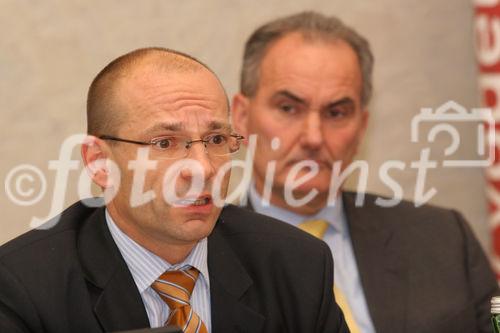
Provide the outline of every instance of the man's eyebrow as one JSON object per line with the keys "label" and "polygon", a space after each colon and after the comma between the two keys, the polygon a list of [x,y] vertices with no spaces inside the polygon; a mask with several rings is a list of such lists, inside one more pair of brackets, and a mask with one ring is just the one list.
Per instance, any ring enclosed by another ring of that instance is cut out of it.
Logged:
{"label": "man's eyebrow", "polygon": [[353,99],[349,97],[344,97],[339,100],[329,103],[326,104],[325,108],[330,108],[338,106],[347,105],[351,104],[353,105],[355,104]]}
{"label": "man's eyebrow", "polygon": [[182,123],[178,122],[166,122],[164,123],[158,123],[147,129],[147,132],[151,132],[162,131],[166,130],[167,131],[171,131],[175,132],[180,131],[184,129],[184,125]]}
{"label": "man's eyebrow", "polygon": [[287,90],[281,90],[277,92],[276,92],[273,97],[285,97],[290,99],[300,104],[304,104],[303,105],[307,104],[305,100],[302,98]]}
{"label": "man's eyebrow", "polygon": [[216,121],[211,121],[208,125],[209,130],[224,130],[231,131],[231,127],[230,124],[224,122]]}

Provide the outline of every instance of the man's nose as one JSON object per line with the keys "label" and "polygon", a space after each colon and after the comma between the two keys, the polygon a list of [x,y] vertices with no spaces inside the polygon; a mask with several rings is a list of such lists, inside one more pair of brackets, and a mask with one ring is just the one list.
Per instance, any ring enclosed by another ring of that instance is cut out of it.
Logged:
{"label": "man's nose", "polygon": [[304,121],[303,128],[303,132],[301,138],[302,145],[307,148],[312,149],[319,149],[323,143],[323,135],[321,125],[321,121],[319,113],[315,112],[310,112],[307,116]]}
{"label": "man's nose", "polygon": [[194,142],[189,149],[187,158],[189,158],[199,163],[200,168],[185,168],[181,170],[181,176],[186,179],[194,178],[194,173],[200,172],[201,174],[196,176],[202,176],[202,178],[206,180],[212,178],[216,171],[210,156],[208,153],[204,143],[202,142]]}

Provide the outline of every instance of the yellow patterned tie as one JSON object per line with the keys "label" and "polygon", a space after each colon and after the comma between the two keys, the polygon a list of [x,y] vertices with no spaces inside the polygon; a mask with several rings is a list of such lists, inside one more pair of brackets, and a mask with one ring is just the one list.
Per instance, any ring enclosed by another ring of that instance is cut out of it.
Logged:
{"label": "yellow patterned tie", "polygon": [[[347,325],[352,333],[361,333],[354,319],[352,312],[345,296],[339,288],[337,288],[334,283],[334,293],[336,297],[336,301],[340,308],[342,309]],[[300,229],[322,240],[325,233],[328,228],[328,222],[324,220],[309,220],[297,225]]]}
{"label": "yellow patterned tie", "polygon": [[190,304],[190,300],[193,289],[200,272],[195,268],[191,268],[183,270],[168,271],[162,274],[151,286],[160,296],[170,308],[170,313],[165,325],[175,325],[181,328],[184,333],[207,333],[206,327],[199,316],[193,310]]}

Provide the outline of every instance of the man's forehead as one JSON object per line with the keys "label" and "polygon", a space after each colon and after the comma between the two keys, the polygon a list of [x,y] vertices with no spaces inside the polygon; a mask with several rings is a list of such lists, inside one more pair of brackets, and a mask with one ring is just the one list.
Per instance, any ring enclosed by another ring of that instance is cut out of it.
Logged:
{"label": "man's forehead", "polygon": [[[340,57],[347,59],[356,67],[359,67],[359,62],[355,51],[346,41],[339,39],[332,39],[328,40],[322,39],[306,39],[297,34],[289,34],[281,38],[271,45],[262,59],[261,65],[268,65],[269,69],[281,64],[283,65],[300,64],[308,66],[313,66],[320,67],[334,63]],[[289,61],[284,63],[284,59]]]}
{"label": "man's forehead", "polygon": [[151,87],[153,88],[159,84],[163,84],[168,83],[174,86],[177,85],[183,85],[187,83],[191,86],[196,87],[200,85],[200,83],[205,83],[207,87],[220,88],[216,83],[218,82],[214,75],[209,71],[203,67],[193,68],[166,69],[160,66],[153,64],[146,64],[141,66],[137,66],[126,76],[122,79],[122,84],[126,86],[132,86],[136,89],[143,89]]}
{"label": "man's forehead", "polygon": [[[117,85],[116,97],[117,101],[122,107],[139,111],[144,108],[150,112],[155,110],[166,110],[173,111],[189,107],[194,110],[198,107],[208,110],[214,110],[217,114],[220,108],[223,113],[228,113],[228,106],[226,94],[223,88],[215,76],[207,70],[203,69],[199,71],[187,72],[178,72],[164,73],[146,70],[138,72],[123,79]],[[132,112],[137,115],[138,112]]]}
{"label": "man's forehead", "polygon": [[361,91],[362,80],[361,71],[356,53],[348,43],[342,40],[304,39],[299,33],[291,33],[281,38],[271,46],[261,62],[257,88],[258,90],[265,86],[275,91],[288,90],[298,93],[304,90],[312,92],[325,91],[329,90],[333,92],[351,87]]}

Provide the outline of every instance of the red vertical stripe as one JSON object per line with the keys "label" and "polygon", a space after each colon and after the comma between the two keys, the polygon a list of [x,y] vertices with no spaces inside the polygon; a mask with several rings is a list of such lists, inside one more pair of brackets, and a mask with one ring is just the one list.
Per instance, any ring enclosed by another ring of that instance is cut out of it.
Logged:
{"label": "red vertical stripe", "polygon": [[[474,23],[475,49],[477,57],[479,69],[479,84],[481,97],[483,105],[492,108],[495,120],[500,120],[500,0],[475,0],[475,16]],[[492,245],[491,254],[491,261],[498,278],[500,279],[500,146],[495,143],[495,157],[493,165],[486,172],[489,220],[489,224],[491,228]],[[500,138],[500,128],[497,124],[495,128],[497,138]]]}

